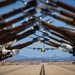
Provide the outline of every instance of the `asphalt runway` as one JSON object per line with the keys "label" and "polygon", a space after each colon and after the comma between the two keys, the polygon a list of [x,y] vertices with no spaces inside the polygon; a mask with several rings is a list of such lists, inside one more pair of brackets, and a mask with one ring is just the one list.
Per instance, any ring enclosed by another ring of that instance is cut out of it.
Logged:
{"label": "asphalt runway", "polygon": [[64,66],[66,65],[45,65],[45,71],[46,75],[75,75],[75,64],[73,69],[72,66],[73,65],[67,65],[67,67]]}
{"label": "asphalt runway", "polygon": [[12,65],[4,66],[0,66],[0,75],[75,75],[75,65],[49,65],[42,63],[44,64],[36,65]]}

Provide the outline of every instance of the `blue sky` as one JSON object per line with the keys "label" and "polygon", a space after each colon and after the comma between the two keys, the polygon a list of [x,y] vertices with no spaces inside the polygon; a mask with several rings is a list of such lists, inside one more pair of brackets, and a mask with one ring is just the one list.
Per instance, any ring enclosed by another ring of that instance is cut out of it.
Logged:
{"label": "blue sky", "polygon": [[[40,50],[35,50],[25,48],[21,49],[21,50],[19,54],[20,55],[31,57],[51,57],[55,55],[63,57],[73,56],[67,52],[63,52],[57,49],[53,51],[50,50],[45,52],[41,52]],[[14,4],[8,6],[0,9],[0,15],[8,12],[18,8],[21,7],[25,6],[20,2],[19,1]],[[60,21],[52,18],[52,17],[46,17],[45,19],[51,18],[51,20],[54,20],[54,23],[52,24],[59,26],[70,27],[65,23]],[[59,0],[61,1],[71,5],[75,7],[75,0]],[[28,47],[43,47],[43,43],[39,42],[37,42],[33,44]],[[20,42],[18,42],[14,44],[18,44],[26,42],[31,40],[33,38],[30,38],[30,36],[24,39],[19,41]],[[6,20],[12,20],[12,19],[21,15],[23,15],[23,13],[21,13],[17,15],[12,17],[13,18],[9,18]],[[15,23],[15,26],[17,26],[21,24],[21,21],[17,23]],[[50,47],[52,46],[45,45],[45,47],[51,48]],[[35,33],[39,34],[38,31]],[[25,0],[23,1],[27,1],[29,0]],[[37,12],[39,12],[38,10]],[[40,15],[39,13],[38,15]],[[32,36],[34,35],[30,35]]]}

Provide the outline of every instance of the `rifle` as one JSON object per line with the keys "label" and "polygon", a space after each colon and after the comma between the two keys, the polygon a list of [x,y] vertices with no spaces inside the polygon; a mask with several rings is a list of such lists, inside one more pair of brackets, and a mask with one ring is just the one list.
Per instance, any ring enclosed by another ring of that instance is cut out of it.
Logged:
{"label": "rifle", "polygon": [[9,36],[8,38],[1,40],[0,39],[0,44],[4,44],[8,42],[12,41],[16,39],[18,41],[30,35],[36,33],[34,32],[40,28],[37,26],[33,26],[34,29],[33,30],[31,29],[21,34]]}
{"label": "rifle", "polygon": [[17,2],[15,1],[20,1],[18,0],[6,0],[1,2],[0,3],[0,7],[3,7],[11,4]]}
{"label": "rifle", "polygon": [[[12,35],[14,35],[20,32],[33,25],[33,23],[37,20],[33,18],[31,20],[30,18],[27,22],[25,21],[22,23],[23,24],[16,27],[9,29],[7,29],[0,31],[0,37],[1,35],[0,39],[3,38],[1,39],[8,37]],[[4,35],[3,36],[3,34],[4,34]]]}
{"label": "rifle", "polygon": [[50,33],[60,38],[64,39],[72,44],[73,43],[75,42],[73,41],[67,37],[65,36],[52,31],[50,31]]}
{"label": "rifle", "polygon": [[[0,20],[8,18],[12,16],[20,13],[24,11],[22,10],[25,10],[31,7],[31,4],[30,6],[22,7],[18,9],[15,9],[15,10],[5,14],[1,15],[1,16]],[[31,14],[36,12],[37,11],[33,8],[34,9],[31,9],[24,14],[30,14]],[[32,6],[34,6],[33,4]],[[30,13],[30,12],[31,12],[32,13]]]}
{"label": "rifle", "polygon": [[70,5],[60,1],[55,1],[53,0],[51,1],[47,3],[45,3],[54,7],[58,7],[59,6],[66,9],[70,11],[75,12],[75,7],[74,7]]}
{"label": "rifle", "polygon": [[[75,37],[74,39],[75,33],[75,32],[69,30],[59,27],[55,26],[52,24],[46,22],[42,22],[42,23],[44,26],[49,28],[65,36],[66,37],[67,36],[70,40],[74,41]],[[72,38],[72,36],[73,36],[73,37]]]}
{"label": "rifle", "polygon": [[52,17],[62,21],[70,24],[74,26],[75,26],[75,21],[73,19],[69,19],[56,15],[49,12],[46,12],[42,11],[43,14],[48,14],[46,15],[52,16]]}
{"label": "rifle", "polygon": [[64,10],[58,10],[57,8],[49,6],[51,7],[47,9],[48,8],[42,8],[42,11],[49,12],[50,12],[50,10],[56,11],[57,12],[65,16],[75,19],[75,14],[68,12]]}
{"label": "rifle", "polygon": [[22,44],[17,45],[10,47],[6,48],[7,50],[20,49],[21,49],[25,47],[34,43],[38,41],[38,39],[37,38],[33,38],[33,40],[26,42]]}

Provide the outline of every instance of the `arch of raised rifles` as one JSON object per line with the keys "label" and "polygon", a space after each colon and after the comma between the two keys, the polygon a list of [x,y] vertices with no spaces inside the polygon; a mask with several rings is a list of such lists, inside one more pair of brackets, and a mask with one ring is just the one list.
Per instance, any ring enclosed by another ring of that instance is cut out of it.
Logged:
{"label": "arch of raised rifles", "polygon": [[[7,6],[11,7],[10,6],[12,3],[13,5],[18,1],[22,2],[24,5],[23,7],[16,9],[13,10],[9,12],[9,11],[6,13],[0,15],[0,61],[10,57],[14,55],[14,54],[18,54],[20,50],[21,49],[38,41],[42,41],[41,42],[54,47],[59,49],[60,50],[71,53],[72,54],[75,56],[75,33],[74,29],[68,28],[66,28],[66,25],[69,25],[74,27],[75,25],[75,7],[72,6],[57,0],[31,0],[27,2],[26,2],[23,0],[2,0],[4,1],[0,1],[0,8],[2,9]],[[37,33],[37,38],[33,38],[27,42],[23,42],[22,44],[18,44],[13,46],[13,43],[18,42],[18,41],[23,39],[29,36],[30,35],[35,34],[35,33],[37,30],[44,34],[44,39],[42,40],[38,38],[40,37]],[[44,18],[47,16],[50,16],[60,21],[65,22],[66,22],[65,27],[60,27],[54,24],[53,25],[53,21],[49,22],[48,21],[48,20],[43,21],[41,18],[41,17]],[[6,21],[7,18],[11,18],[15,15],[19,14],[22,13],[23,13],[23,15],[18,17],[16,17],[12,20],[8,21]],[[21,21],[21,25],[16,26],[11,25],[13,24],[15,25],[15,23],[20,21],[26,18],[27,18],[28,18],[27,22],[26,20],[22,22]],[[39,10],[40,8],[40,11],[41,15],[39,16],[35,16],[36,13],[37,15],[37,10]],[[23,31],[29,28],[30,27],[31,27],[33,28],[26,31]],[[40,6],[37,5],[41,2],[43,4]],[[56,42],[49,40],[52,39],[56,41]],[[63,9],[58,9],[60,8],[65,8]],[[57,15],[60,14],[61,16]],[[59,14],[56,14],[57,12]],[[55,11],[56,13],[54,13]],[[43,30],[40,30],[41,29]]]}

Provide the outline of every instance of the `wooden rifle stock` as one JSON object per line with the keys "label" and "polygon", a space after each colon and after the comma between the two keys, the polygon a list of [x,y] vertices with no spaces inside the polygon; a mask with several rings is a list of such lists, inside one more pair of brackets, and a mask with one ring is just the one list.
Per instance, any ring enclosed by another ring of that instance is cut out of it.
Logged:
{"label": "wooden rifle stock", "polygon": [[[36,10],[34,9],[31,10],[30,9],[26,15],[23,15],[17,18],[5,23],[1,23],[0,29],[4,28],[5,27],[10,26],[10,25],[19,21],[32,14],[36,13]],[[30,10],[31,12],[32,13],[29,12]],[[34,20],[33,22],[35,22]],[[33,13],[33,11],[34,11],[34,12]],[[30,18],[30,20],[31,20],[31,19]]]}
{"label": "wooden rifle stock", "polygon": [[[8,18],[15,15],[20,13],[24,11],[22,10],[25,10],[31,7],[31,4],[30,6],[22,7],[18,9],[15,9],[15,10],[5,14],[1,15],[2,19],[1,17],[0,20],[7,18]],[[29,12],[33,13],[33,11],[35,12],[34,8],[33,10],[30,10],[25,14],[28,14]]]}
{"label": "wooden rifle stock", "polygon": [[23,16],[21,16],[17,18],[5,23],[1,25],[0,24],[0,29],[1,29],[5,27],[9,26],[25,18],[24,14]]}
{"label": "wooden rifle stock", "polygon": [[41,42],[46,44],[50,46],[56,47],[57,48],[61,45],[54,43],[50,42],[52,43],[48,42],[47,42],[43,40],[41,40]]}
{"label": "wooden rifle stock", "polygon": [[47,36],[50,38],[60,43],[64,43],[71,44],[63,40],[60,40],[54,37],[50,36]]}
{"label": "wooden rifle stock", "polygon": [[49,13],[46,14],[51,16],[52,16],[52,17],[62,21],[70,24],[74,26],[75,26],[75,21],[72,19],[68,19],[57,15]]}
{"label": "wooden rifle stock", "polygon": [[50,23],[44,22],[42,22],[43,25],[50,28],[51,29],[55,31],[59,32],[63,34],[66,34],[71,35],[71,34],[75,35],[75,32],[69,30],[59,27],[56,26]]}
{"label": "wooden rifle stock", "polygon": [[74,41],[73,41],[67,37],[63,35],[61,35],[57,33],[51,31],[52,35],[53,33],[54,35],[59,37],[60,38],[64,39],[69,42],[72,43],[74,43]]}
{"label": "wooden rifle stock", "polygon": [[61,14],[71,18],[75,19],[75,14],[68,12],[67,12],[63,10],[60,11]]}
{"label": "wooden rifle stock", "polygon": [[54,7],[50,7],[50,8],[59,13],[65,16],[75,19],[75,14],[72,13],[64,10],[58,10],[58,9]]}
{"label": "wooden rifle stock", "polygon": [[55,26],[51,24],[46,22],[42,22],[43,25],[59,33],[65,36],[66,36],[70,39],[74,41],[74,35],[73,38],[71,34],[75,35],[75,32],[73,32],[69,30]]}
{"label": "wooden rifle stock", "polygon": [[75,13],[75,7],[72,6],[67,4],[60,1],[57,1],[57,5],[66,9],[71,11]]}
{"label": "wooden rifle stock", "polygon": [[71,43],[69,43],[64,40],[60,40],[56,38],[53,36],[48,35],[48,33],[44,32],[48,38],[49,37],[51,39],[52,39],[58,42],[63,43],[63,42],[69,44]]}
{"label": "wooden rifle stock", "polygon": [[34,27],[33,31],[32,29],[21,34],[15,35],[10,36],[12,37],[9,36],[8,38],[1,40],[0,39],[0,44],[4,44],[8,42],[12,41],[16,39],[18,41],[30,35],[36,33],[34,32],[40,28],[38,26],[34,26]]}
{"label": "wooden rifle stock", "polygon": [[53,17],[59,20],[66,22],[75,26],[75,21],[70,19],[65,18],[57,15],[52,15]]}
{"label": "wooden rifle stock", "polygon": [[[22,31],[31,26],[33,26],[31,24],[29,25],[21,24],[23,25],[20,25],[11,29],[7,29],[7,30],[0,31],[0,40],[7,38],[10,36],[16,35],[18,33]],[[4,34],[4,35],[3,36],[3,34]]]}
{"label": "wooden rifle stock", "polygon": [[3,7],[11,4],[16,2],[18,0],[6,0],[1,2],[0,3],[0,7]]}
{"label": "wooden rifle stock", "polygon": [[35,32],[32,30],[30,30],[20,35],[12,35],[11,37],[9,36],[10,37],[0,41],[1,45],[2,44],[15,40],[15,39],[18,40],[22,39],[28,36],[33,33]]}
{"label": "wooden rifle stock", "polygon": [[[5,30],[4,30],[0,32],[0,39],[3,38],[1,39],[5,38],[9,38],[8,37],[16,34],[26,29],[26,25],[21,25],[14,28]],[[4,35],[3,36],[3,34],[4,34]]]}
{"label": "wooden rifle stock", "polygon": [[32,41],[28,41],[28,42],[21,44],[11,47],[5,48],[8,50],[17,49],[21,49],[25,47],[34,43],[38,41],[39,40],[35,40],[33,39]]}
{"label": "wooden rifle stock", "polygon": [[[20,1],[18,0],[6,0],[2,2],[0,2],[0,7],[3,7],[16,2],[16,1]],[[31,0],[33,1],[28,2],[26,6],[31,6],[29,7],[33,6],[36,6],[37,4],[36,0]]]}

